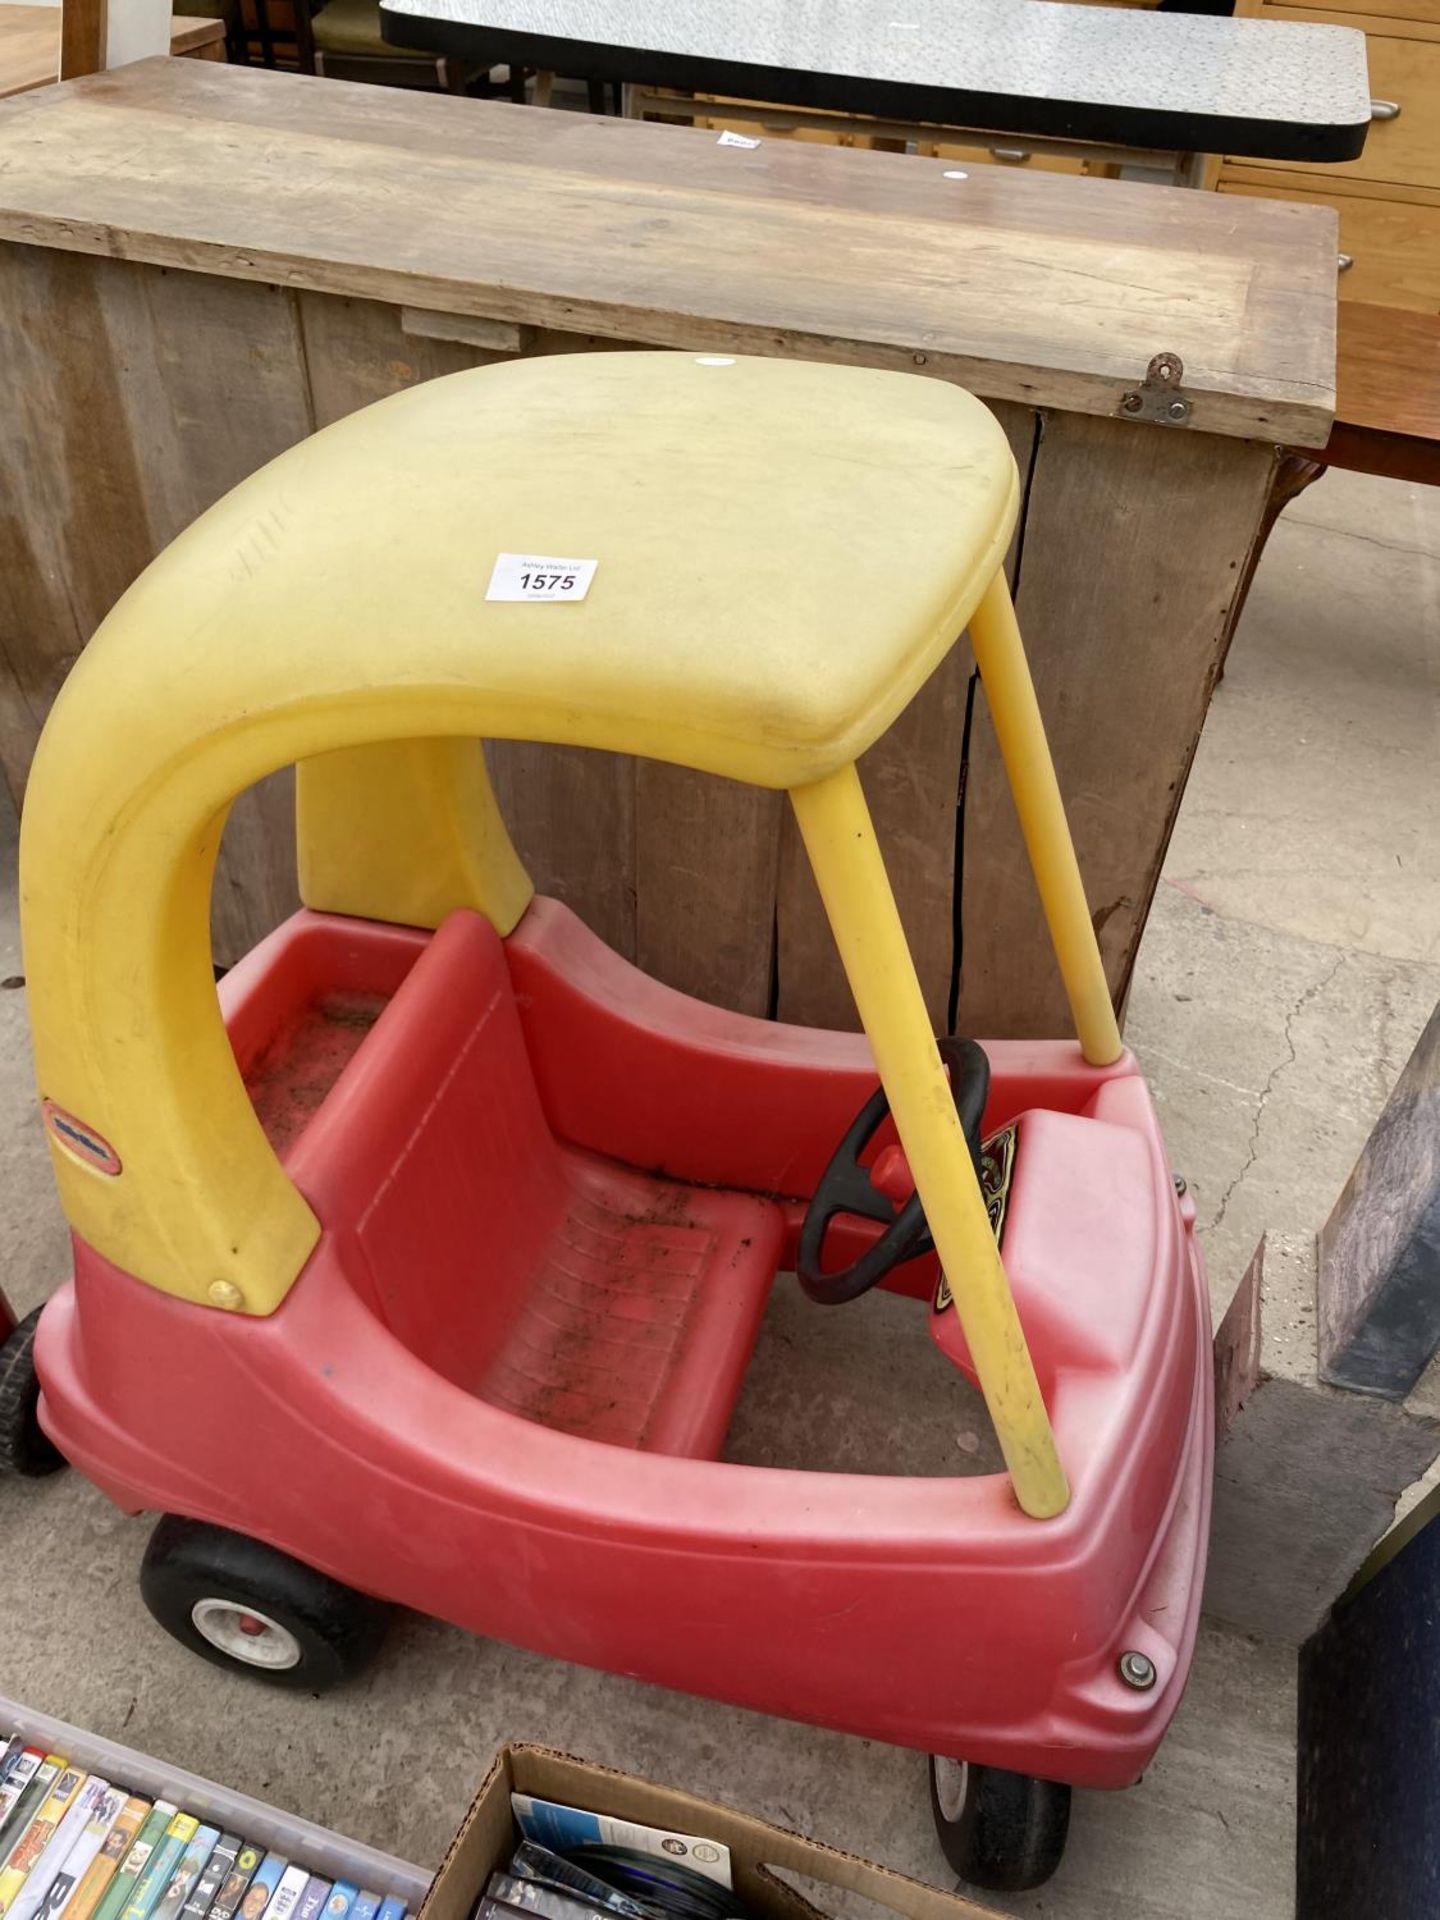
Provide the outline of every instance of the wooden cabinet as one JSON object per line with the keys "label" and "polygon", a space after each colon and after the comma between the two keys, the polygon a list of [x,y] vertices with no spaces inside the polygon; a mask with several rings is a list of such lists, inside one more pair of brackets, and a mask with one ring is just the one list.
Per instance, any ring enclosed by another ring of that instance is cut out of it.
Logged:
{"label": "wooden cabinet", "polygon": [[1335,0],[1328,12],[1317,12],[1307,6],[1307,0],[1268,0],[1262,5],[1242,4],[1235,10],[1241,14],[1265,13],[1273,17],[1299,16],[1309,18],[1384,32],[1392,29],[1387,23],[1406,21],[1433,26],[1436,19],[1435,0]]}
{"label": "wooden cabinet", "polygon": [[[692,97],[695,105],[706,110],[686,115],[695,126],[757,138],[779,137],[819,144],[906,152],[912,145],[917,153],[970,166],[997,165],[1030,172],[1050,172],[1110,177],[1118,174],[1118,167],[1102,157],[1056,150],[1046,142],[999,135],[988,141],[978,134],[968,142],[957,136],[927,139],[924,126],[876,132],[879,123],[865,115],[841,115],[788,107],[761,107],[757,102],[701,93]],[[1091,0],[1074,0],[1074,4],[1089,4]],[[686,97],[676,94],[677,103]]]}
{"label": "wooden cabinet", "polygon": [[1440,310],[1440,194],[1427,201],[1408,197],[1380,198],[1369,192],[1325,190],[1277,170],[1245,169],[1242,177],[1222,177],[1219,192],[1289,200],[1304,204],[1333,207],[1339,215],[1339,293],[1343,299],[1430,312]]}
{"label": "wooden cabinet", "polygon": [[[1008,139],[1002,137],[990,142],[965,143],[953,141],[918,142],[918,151],[929,156],[971,165],[999,165],[1030,172],[1054,172],[1106,177],[1118,174],[1118,167],[1100,158],[1087,158],[1048,149],[1044,144],[1034,145],[1021,135]],[[1076,0],[1077,5],[1089,0]]]}
{"label": "wooden cabinet", "polygon": [[1340,219],[1340,299],[1429,312],[1440,310],[1440,0],[1343,0],[1323,12],[1279,0],[1242,0],[1241,11],[1276,19],[1362,27],[1365,31],[1374,117],[1362,156],[1341,165],[1278,165],[1226,157],[1220,164],[1216,184],[1219,191],[1334,206]]}
{"label": "wooden cabinet", "polygon": [[1372,25],[1367,31],[1367,54],[1375,114],[1361,157],[1328,169],[1311,167],[1309,173],[1333,171],[1334,175],[1384,184],[1400,184],[1440,188],[1440,41],[1415,40],[1376,31]]}

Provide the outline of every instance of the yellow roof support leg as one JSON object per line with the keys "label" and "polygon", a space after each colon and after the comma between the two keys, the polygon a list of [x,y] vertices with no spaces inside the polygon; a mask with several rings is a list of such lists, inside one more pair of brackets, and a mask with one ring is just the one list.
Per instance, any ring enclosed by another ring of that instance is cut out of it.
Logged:
{"label": "yellow roof support leg", "polygon": [[856,769],[852,764],[790,795],[827,914],[951,1291],[1018,1501],[1027,1514],[1046,1519],[1064,1511],[1070,1496],[1048,1416],[935,1040]]}
{"label": "yellow roof support leg", "polygon": [[495,799],[479,741],[462,737],[377,742],[304,758],[297,765],[297,845],[301,898],[313,909],[420,927],[436,927],[456,907],[483,912],[503,937],[515,927],[533,895],[533,887],[509,839]]}

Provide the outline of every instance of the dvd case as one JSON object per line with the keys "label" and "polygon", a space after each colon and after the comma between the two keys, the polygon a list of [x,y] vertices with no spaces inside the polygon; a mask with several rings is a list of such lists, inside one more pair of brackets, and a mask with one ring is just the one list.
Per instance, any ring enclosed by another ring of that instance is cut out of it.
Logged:
{"label": "dvd case", "polygon": [[311,1874],[308,1879],[295,1911],[295,1920],[318,1920],[332,1891],[332,1883],[319,1875]]}
{"label": "dvd case", "polygon": [[310,1877],[309,1870],[294,1863],[286,1867],[277,1884],[265,1911],[264,1920],[292,1920]]}
{"label": "dvd case", "polygon": [[350,1910],[349,1920],[376,1920],[382,1902],[379,1894],[369,1890],[362,1889],[355,1897]]}
{"label": "dvd case", "polygon": [[490,1899],[520,1914],[528,1913],[537,1916],[539,1920],[608,1920],[608,1910],[575,1894],[531,1878],[519,1878],[505,1872],[494,1872],[490,1877],[485,1890]]}
{"label": "dvd case", "polygon": [[262,1920],[273,1894],[289,1863],[283,1856],[269,1851],[255,1870],[239,1909],[241,1920]]}
{"label": "dvd case", "polygon": [[205,1920],[232,1920],[244,1900],[252,1880],[266,1858],[264,1848],[242,1841],[237,1851],[233,1869],[224,1879]]}
{"label": "dvd case", "polygon": [[70,1909],[82,1881],[100,1854],[127,1805],[127,1792],[123,1787],[108,1786],[95,1802],[88,1819],[75,1843],[69,1851],[35,1920],[57,1920]]}
{"label": "dvd case", "polygon": [[125,1801],[97,1855],[75,1888],[66,1909],[65,1920],[92,1920],[103,1896],[120,1868],[144,1822],[152,1811],[152,1803],[142,1796],[134,1795]]}
{"label": "dvd case", "polygon": [[87,1777],[83,1770],[66,1765],[56,1776],[45,1799],[40,1805],[0,1874],[0,1920],[4,1919],[20,1895],[28,1878],[45,1853],[66,1815],[80,1794]]}
{"label": "dvd case", "polygon": [[61,1756],[47,1754],[16,1802],[0,1833],[0,1870],[8,1867],[10,1858],[27,1836],[33,1819],[47,1798],[51,1787],[69,1763]]}
{"label": "dvd case", "polygon": [[199,1823],[195,1816],[177,1811],[172,1817],[143,1871],[135,1882],[129,1898],[122,1909],[121,1920],[149,1920],[160,1900],[181,1857],[198,1829]]}
{"label": "dvd case", "polygon": [[44,1756],[37,1747],[27,1747],[18,1735],[6,1744],[5,1756],[0,1758],[0,1822],[10,1819],[10,1810],[31,1781],[31,1776]]}
{"label": "dvd case", "polygon": [[47,1902],[52,1888],[99,1804],[110,1793],[109,1783],[90,1775],[85,1779],[32,1868],[21,1891],[8,1910],[11,1920],[32,1920],[42,1905]]}
{"label": "dvd case", "polygon": [[180,1920],[204,1920],[221,1887],[234,1868],[243,1843],[238,1835],[231,1833],[220,1833],[211,1849],[207,1862],[188,1895],[181,1910]]}
{"label": "dvd case", "polygon": [[177,1810],[173,1803],[162,1800],[154,1803],[138,1830],[129,1850],[106,1890],[95,1912],[94,1920],[118,1920],[140,1878],[147,1868]]}
{"label": "dvd case", "polygon": [[18,1801],[34,1779],[45,1758],[42,1750],[32,1747],[22,1747],[8,1758],[3,1778],[0,1782],[0,1862],[3,1862],[3,1844],[6,1827]]}
{"label": "dvd case", "polygon": [[325,1903],[324,1920],[349,1920],[353,1904],[358,1897],[359,1889],[355,1884],[341,1880],[336,1880]]}
{"label": "dvd case", "polygon": [[515,1849],[510,1864],[510,1873],[518,1879],[532,1879],[572,1894],[627,1920],[649,1920],[648,1910],[641,1904],[586,1870],[535,1841],[522,1840]]}
{"label": "dvd case", "polygon": [[205,1868],[220,1836],[218,1828],[210,1825],[198,1826],[184,1849],[153,1911],[153,1920],[178,1920],[182,1909]]}

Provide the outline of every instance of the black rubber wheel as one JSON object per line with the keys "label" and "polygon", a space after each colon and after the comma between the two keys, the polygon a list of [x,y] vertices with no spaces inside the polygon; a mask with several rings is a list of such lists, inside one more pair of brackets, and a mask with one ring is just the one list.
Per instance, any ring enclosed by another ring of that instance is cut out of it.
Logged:
{"label": "black rubber wheel", "polygon": [[1070,1786],[1000,1769],[932,1757],[929,1768],[931,1805],[937,1836],[946,1860],[962,1880],[977,1888],[1000,1891],[1020,1891],[1037,1887],[1049,1879],[1060,1863],[1067,1837],[1071,1797]]}
{"label": "black rubber wheel", "polygon": [[0,1476],[43,1477],[66,1465],[64,1457],[43,1432],[38,1421],[40,1386],[35,1368],[33,1348],[41,1310],[37,1308],[18,1323],[0,1348]]}
{"label": "black rubber wheel", "polygon": [[167,1514],[155,1526],[139,1573],[141,1594],[152,1616],[181,1644],[216,1665],[285,1688],[319,1693],[363,1672],[377,1652],[388,1622],[388,1608],[261,1542],[212,1525]]}

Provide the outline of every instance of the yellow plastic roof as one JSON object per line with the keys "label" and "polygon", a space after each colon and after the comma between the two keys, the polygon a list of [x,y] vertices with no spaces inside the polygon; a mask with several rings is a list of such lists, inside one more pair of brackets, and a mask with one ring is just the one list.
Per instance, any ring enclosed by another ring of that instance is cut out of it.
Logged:
{"label": "yellow plastic roof", "polygon": [[[778,789],[807,782],[854,758],[884,731],[956,639],[1009,542],[1018,496],[1013,456],[994,416],[964,390],[921,376],[764,359],[632,352],[548,357],[498,364],[422,385],[340,422],[281,456],[210,511],[150,568],[135,590],[155,616],[126,622],[127,676],[152,672],[161,703],[175,674],[203,672],[220,732],[237,710],[396,687],[479,689],[488,733],[616,749],[679,762]],[[498,553],[597,561],[587,598],[566,604],[501,603],[485,598]],[[191,685],[191,721],[204,727],[206,696]]]}

